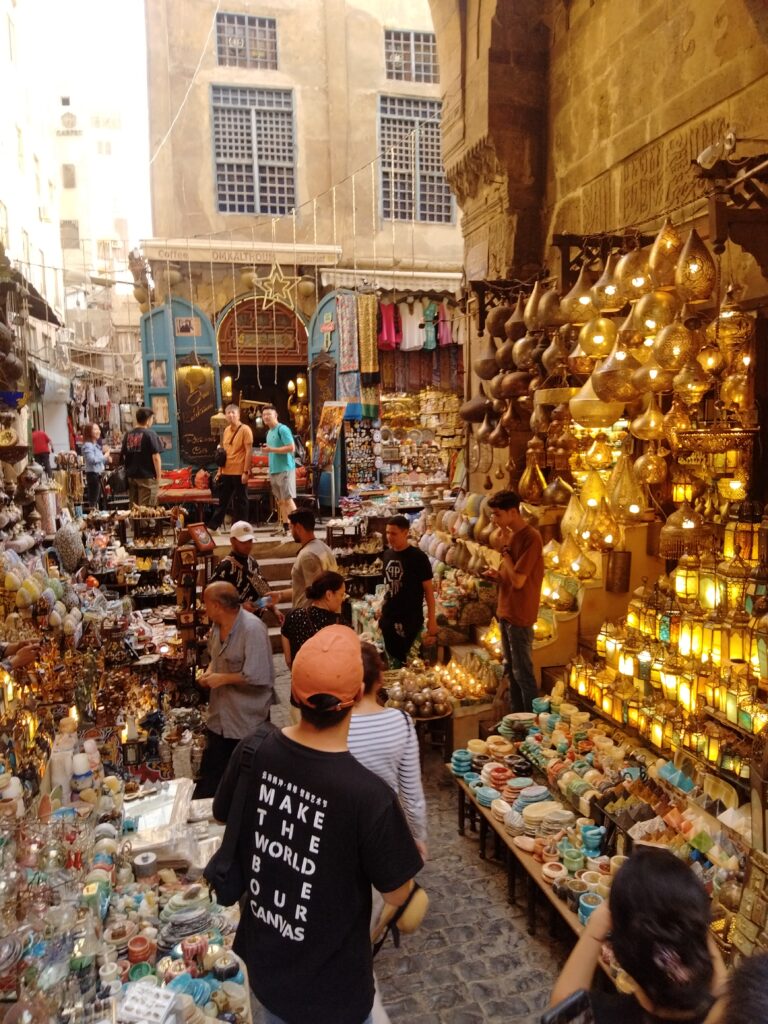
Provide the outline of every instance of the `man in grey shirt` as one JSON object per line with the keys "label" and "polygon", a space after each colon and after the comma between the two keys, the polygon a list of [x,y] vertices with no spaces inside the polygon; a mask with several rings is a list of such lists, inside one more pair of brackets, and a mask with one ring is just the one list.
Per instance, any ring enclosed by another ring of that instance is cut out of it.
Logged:
{"label": "man in grey shirt", "polygon": [[206,747],[202,759],[200,776],[194,794],[195,798],[213,797],[232,753],[240,740],[252,733],[268,718],[271,705],[275,703],[273,658],[267,628],[259,618],[241,608],[239,594],[233,584],[219,581],[209,584],[204,591],[203,599],[207,615],[212,625],[208,641],[210,665],[197,682],[211,690],[207,723]]}
{"label": "man in grey shirt", "polygon": [[301,545],[291,571],[291,589],[273,594],[273,607],[282,601],[291,600],[294,609],[303,607],[308,603],[305,592],[307,587],[325,571],[338,571],[338,565],[330,547],[315,536],[315,515],[310,509],[300,509],[290,513],[288,517],[292,536],[295,542]]}

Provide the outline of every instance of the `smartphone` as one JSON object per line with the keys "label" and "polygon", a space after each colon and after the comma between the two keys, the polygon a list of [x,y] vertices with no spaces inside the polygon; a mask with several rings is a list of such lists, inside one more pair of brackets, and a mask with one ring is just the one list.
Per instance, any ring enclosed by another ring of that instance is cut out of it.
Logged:
{"label": "smartphone", "polygon": [[541,1019],[541,1024],[596,1024],[589,995],[584,989],[572,994],[555,1006],[544,1013]]}

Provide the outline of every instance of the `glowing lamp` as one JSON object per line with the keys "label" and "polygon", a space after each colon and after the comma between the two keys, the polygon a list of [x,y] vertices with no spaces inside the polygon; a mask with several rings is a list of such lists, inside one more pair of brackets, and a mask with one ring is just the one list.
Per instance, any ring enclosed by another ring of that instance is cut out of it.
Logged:
{"label": "glowing lamp", "polygon": [[680,600],[689,601],[697,599],[699,591],[699,559],[696,554],[682,555],[675,570],[670,574],[674,584],[675,593]]}
{"label": "glowing lamp", "polygon": [[710,661],[716,666],[720,666],[723,646],[723,624],[718,612],[715,608],[706,618],[703,625],[702,648],[702,659]]}

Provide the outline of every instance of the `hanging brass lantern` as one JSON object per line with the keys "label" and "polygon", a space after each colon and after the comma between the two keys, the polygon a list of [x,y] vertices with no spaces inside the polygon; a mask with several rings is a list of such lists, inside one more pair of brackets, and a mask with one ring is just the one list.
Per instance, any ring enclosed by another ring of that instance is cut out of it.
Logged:
{"label": "hanging brass lantern", "polygon": [[629,428],[632,435],[644,441],[659,440],[663,435],[663,417],[658,405],[655,395],[651,393],[645,411],[631,421]]}
{"label": "hanging brass lantern", "polygon": [[512,351],[512,356],[514,364],[518,370],[526,370],[530,368],[533,361],[533,354],[538,344],[538,335],[529,332],[515,342]]}
{"label": "hanging brass lantern", "polygon": [[689,407],[698,404],[706,393],[710,390],[712,383],[711,379],[702,368],[698,361],[694,358],[689,360],[676,375],[673,382],[674,393]]}
{"label": "hanging brass lantern", "polygon": [[666,460],[657,450],[655,442],[651,442],[647,451],[635,461],[635,472],[639,481],[648,486],[661,484],[666,480],[668,469]]}
{"label": "hanging brass lantern", "polygon": [[583,326],[579,332],[578,343],[585,354],[594,359],[606,358],[612,349],[615,342],[617,331],[616,322],[604,317],[595,317]]}
{"label": "hanging brass lantern", "polygon": [[678,510],[669,516],[659,535],[659,554],[662,558],[675,559],[679,558],[684,554],[698,553],[704,549],[709,542],[709,531],[703,516],[693,510],[689,504],[685,501]]}
{"label": "hanging brass lantern", "polygon": [[734,298],[733,287],[729,286],[724,300],[716,317],[708,326],[706,330],[707,339],[719,347],[729,367],[735,362],[738,355],[753,340],[755,329],[755,320],[751,315],[739,309]]}
{"label": "hanging brass lantern", "polygon": [[646,294],[637,302],[635,309],[634,320],[642,334],[655,336],[660,330],[673,322],[680,308],[680,302],[674,294],[668,291],[654,290]]}
{"label": "hanging brass lantern", "polygon": [[616,463],[609,482],[608,489],[610,503],[614,514],[620,522],[632,522],[637,520],[646,506],[646,500],[644,490],[636,475],[631,456],[627,453],[622,453]]}
{"label": "hanging brass lantern", "polygon": [[567,319],[563,317],[561,306],[561,298],[555,288],[549,288],[543,294],[539,302],[537,313],[537,318],[542,327],[547,328],[560,326],[568,323]]}
{"label": "hanging brass lantern", "polygon": [[591,294],[592,281],[585,262],[583,262],[576,282],[562,300],[561,307],[563,322],[568,322],[576,324],[583,324],[599,315],[599,310],[594,301]]}
{"label": "hanging brass lantern", "polygon": [[571,373],[577,376],[583,376],[591,373],[595,361],[586,354],[578,342],[576,346],[570,353],[567,359],[567,366]]}
{"label": "hanging brass lantern", "polygon": [[683,323],[678,316],[673,323],[663,328],[656,337],[652,349],[655,359],[662,368],[676,371],[680,370],[687,360],[696,354],[696,336]]}
{"label": "hanging brass lantern", "polygon": [[577,493],[572,492],[565,512],[560,522],[560,527],[561,537],[564,539],[570,535],[575,534],[582,519],[584,514],[584,509]]}
{"label": "hanging brass lantern", "polygon": [[653,288],[648,265],[648,252],[644,249],[639,248],[630,250],[619,260],[616,270],[618,284],[621,295],[628,301],[639,299]]}
{"label": "hanging brass lantern", "polygon": [[638,367],[632,376],[632,383],[640,394],[650,392],[658,394],[665,393],[671,391],[675,371],[663,369],[657,362],[651,351],[648,359]]}
{"label": "hanging brass lantern", "polygon": [[636,359],[625,350],[617,340],[608,358],[596,367],[592,374],[592,383],[594,391],[598,398],[606,402],[615,401],[629,402],[637,397],[638,392],[632,381],[632,375],[640,366]]}
{"label": "hanging brass lantern", "polygon": [[749,403],[749,378],[747,373],[743,371],[734,371],[727,374],[722,381],[719,390],[719,396],[726,408],[734,408],[744,409]]}
{"label": "hanging brass lantern", "polygon": [[584,458],[587,465],[592,469],[601,470],[609,469],[613,463],[613,453],[611,448],[607,441],[607,435],[603,433],[598,433],[590,448],[587,451]]}
{"label": "hanging brass lantern", "polygon": [[592,287],[591,291],[594,304],[602,312],[616,312],[626,303],[617,284],[616,269],[620,259],[620,254],[612,251],[607,258],[603,272],[599,279]]}
{"label": "hanging brass lantern", "polygon": [[538,309],[540,301],[544,291],[544,287],[538,279],[536,281],[524,307],[524,321],[528,331],[534,331],[539,329],[543,326],[538,315]]}
{"label": "hanging brass lantern", "polygon": [[573,493],[572,487],[562,479],[559,475],[553,481],[548,484],[543,493],[541,503],[546,506],[567,506]]}
{"label": "hanging brass lantern", "polygon": [[718,375],[725,365],[726,360],[720,348],[715,343],[708,343],[696,353],[696,358],[703,370],[710,375]]}
{"label": "hanging brass lantern", "polygon": [[669,410],[663,417],[663,432],[664,436],[669,443],[673,451],[676,451],[679,446],[678,431],[691,430],[692,423],[686,407],[676,395]]}
{"label": "hanging brass lantern", "polygon": [[621,416],[624,410],[624,402],[605,402],[600,400],[595,393],[590,376],[577,394],[569,400],[569,409],[574,422],[585,428],[606,428],[612,426]]}
{"label": "hanging brass lantern", "polygon": [[683,246],[683,239],[667,217],[652,245],[649,256],[649,269],[654,285],[658,288],[672,288],[675,284],[675,270],[678,258]]}
{"label": "hanging brass lantern", "polygon": [[601,551],[611,551],[621,543],[621,533],[619,525],[610,508],[607,499],[603,498],[600,504],[598,513],[592,525],[589,540],[589,547],[594,550]]}
{"label": "hanging brass lantern", "polygon": [[519,495],[525,502],[536,505],[540,504],[546,485],[546,480],[538,464],[537,452],[529,450],[526,456],[526,467],[521,475],[517,490]]}
{"label": "hanging brass lantern", "polygon": [[569,533],[561,545],[559,554],[560,566],[560,571],[565,574],[569,574],[583,580],[593,578],[597,573],[597,566],[586,554],[581,545],[573,534]]}
{"label": "hanging brass lantern", "polygon": [[580,500],[584,508],[598,506],[601,500],[607,496],[607,492],[602,478],[598,472],[593,469],[588,473],[581,486],[580,491]]}
{"label": "hanging brass lantern", "polygon": [[492,337],[488,336],[484,339],[480,339],[481,346],[479,354],[472,362],[472,368],[477,377],[483,380],[490,380],[497,374],[499,369],[496,359],[496,348]]}
{"label": "hanging brass lantern", "polygon": [[680,295],[688,302],[704,301],[711,295],[716,279],[716,266],[708,249],[695,229],[692,229],[679,255],[675,272],[675,285]]}

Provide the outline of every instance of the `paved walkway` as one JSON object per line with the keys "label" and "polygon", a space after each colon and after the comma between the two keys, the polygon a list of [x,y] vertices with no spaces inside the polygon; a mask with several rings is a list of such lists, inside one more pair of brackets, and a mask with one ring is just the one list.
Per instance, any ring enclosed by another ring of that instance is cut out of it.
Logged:
{"label": "paved walkway", "polygon": [[[436,752],[428,754],[425,766],[425,787],[428,807],[430,859],[418,879],[430,895],[430,910],[420,931],[404,937],[397,951],[389,940],[376,959],[376,968],[381,994],[392,1024],[538,1024],[555,979],[570,948],[570,943],[549,937],[546,926],[547,915],[542,913],[537,938],[527,935],[524,909],[507,904],[505,872],[496,863],[479,860],[477,839],[468,832],[464,838],[457,834],[455,787]],[[272,711],[277,725],[287,724],[289,675],[281,657],[276,657],[277,688],[283,702]],[[254,1024],[261,1024],[258,1012],[254,1016]]]}

